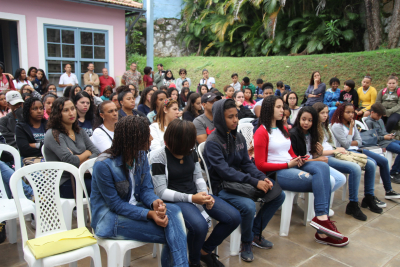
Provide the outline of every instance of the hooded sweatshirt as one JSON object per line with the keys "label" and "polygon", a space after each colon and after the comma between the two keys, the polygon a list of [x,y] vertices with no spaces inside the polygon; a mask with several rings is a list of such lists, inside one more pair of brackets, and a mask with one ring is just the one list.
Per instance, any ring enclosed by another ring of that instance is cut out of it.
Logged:
{"label": "hooded sweatshirt", "polygon": [[234,101],[230,99],[226,99],[214,102],[212,110],[214,121],[215,129],[208,137],[205,146],[204,157],[210,177],[213,194],[217,195],[222,190],[221,183],[224,180],[233,182],[248,183],[257,188],[258,181],[263,179],[267,176],[257,169],[255,165],[250,160],[247,149],[245,138],[236,129],[229,132],[226,123],[224,115],[224,105],[226,101]]}

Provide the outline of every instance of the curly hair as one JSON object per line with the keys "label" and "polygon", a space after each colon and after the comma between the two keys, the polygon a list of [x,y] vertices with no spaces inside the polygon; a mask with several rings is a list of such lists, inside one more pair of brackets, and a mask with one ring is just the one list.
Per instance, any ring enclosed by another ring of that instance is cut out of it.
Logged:
{"label": "curly hair", "polygon": [[[139,105],[142,104],[144,105],[147,99],[148,92],[149,94],[152,91],[154,91],[153,86],[150,87],[146,87],[142,92],[141,97],[139,103]],[[117,89],[118,91],[118,88]]]}
{"label": "curly hair", "polygon": [[110,154],[112,158],[122,156],[122,160],[125,164],[122,165],[128,180],[128,170],[127,166],[140,165],[142,164],[146,157],[145,151],[149,149],[150,145],[150,130],[147,118],[138,116],[125,116],[116,123],[114,133],[114,138],[111,147],[102,153]]}
{"label": "curly hair", "polygon": [[85,97],[89,99],[90,103],[89,109],[87,111],[85,115],[85,120],[87,120],[92,121],[94,117],[95,109],[95,107],[92,99],[87,92],[83,91],[81,91],[76,94],[73,100],[75,107],[80,99]]}
{"label": "curly hair", "polygon": [[347,106],[351,106],[354,110],[354,105],[352,103],[348,102],[345,102],[338,106],[331,119],[331,121],[332,125],[336,123],[342,124],[343,122],[344,116],[344,112]]}
{"label": "curly hair", "polygon": [[154,93],[152,96],[150,103],[150,107],[151,111],[156,110],[157,112],[157,103],[158,95],[163,94],[165,94],[166,97],[168,97],[166,92],[161,90],[159,90],[155,92]]}
{"label": "curly hair", "polygon": [[[323,141],[325,135],[327,135],[328,143],[331,143],[332,141],[332,137],[329,130],[329,119],[328,119],[324,122],[319,122],[318,125],[318,132],[321,139],[320,140],[321,145]],[[328,106],[321,102],[317,102],[312,106],[316,111],[319,118],[319,114],[323,109],[328,108]]]}
{"label": "curly hair", "polygon": [[[66,102],[69,101],[73,102],[69,98],[65,97],[61,97],[56,99],[53,103],[51,111],[47,125],[47,129],[52,129],[52,134],[56,141],[60,144],[59,138],[59,134],[62,133],[68,135],[68,133],[64,126],[62,122],[62,111]],[[78,126],[78,122],[77,118],[73,124],[72,123],[72,128],[75,133],[79,133],[80,131],[80,127]]]}
{"label": "curly hair", "polygon": [[194,103],[195,103],[197,99],[201,97],[200,94],[196,93],[192,93],[194,94],[191,94],[187,102],[187,105],[183,111],[184,112],[188,111],[193,114],[195,118],[204,113],[204,111],[202,108],[200,111],[195,109]]}
{"label": "curly hair", "polygon": [[[38,102],[43,103],[38,98],[34,97],[29,97],[24,103],[22,113],[24,122],[31,126],[32,126],[32,124],[30,118],[30,110],[33,104],[37,101],[40,101]],[[44,120],[46,119],[42,119],[42,121]],[[43,107],[43,104],[42,105]]]}
{"label": "curly hair", "polygon": [[297,132],[299,136],[305,139],[305,136],[303,130],[300,125],[301,116],[305,113],[307,113],[311,114],[312,118],[312,125],[308,132],[310,134],[311,146],[310,154],[313,155],[317,153],[317,142],[319,142],[320,138],[318,130],[319,118],[319,117],[316,111],[313,107],[309,106],[306,106],[301,109],[300,110],[298,114],[295,122],[293,126],[293,129]]}
{"label": "curly hair", "polygon": [[[277,100],[281,100],[283,102],[282,98],[278,96],[273,95],[266,97],[263,101],[261,109],[260,114],[258,125],[259,128],[262,124],[268,132],[270,135],[272,132],[272,128],[271,124],[274,117],[274,111]],[[290,137],[288,132],[289,131],[285,129],[283,124],[283,120],[282,119],[280,120],[276,120],[276,127],[281,131],[285,138],[289,138]]]}
{"label": "curly hair", "polygon": [[130,91],[130,89],[128,85],[122,85],[118,87],[117,87],[115,91],[118,95],[119,94],[124,91]]}
{"label": "curly hair", "polygon": [[147,66],[144,68],[144,73],[145,75],[149,75],[151,73],[152,69],[151,67]]}
{"label": "curly hair", "polygon": [[154,122],[157,122],[161,131],[164,131],[165,127],[165,119],[166,113],[164,112],[164,108],[165,106],[168,110],[169,109],[175,104],[179,107],[178,101],[177,101],[170,98],[168,99],[166,99],[162,105],[158,108],[157,114],[155,118]]}

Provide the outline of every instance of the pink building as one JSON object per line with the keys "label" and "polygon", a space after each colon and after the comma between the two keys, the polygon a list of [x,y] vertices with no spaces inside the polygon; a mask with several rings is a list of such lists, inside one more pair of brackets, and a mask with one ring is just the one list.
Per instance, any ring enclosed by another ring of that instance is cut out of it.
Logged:
{"label": "pink building", "polygon": [[125,70],[125,16],[138,15],[143,13],[142,4],[129,0],[8,0],[1,3],[0,14],[0,61],[5,62],[5,71],[13,74],[17,68],[23,68],[27,71],[32,66],[43,69],[51,83],[58,85],[59,77],[64,71],[64,65],[69,62],[81,85],[88,62],[94,62],[96,73],[101,74],[103,66],[108,68],[110,76],[114,77],[121,76]]}

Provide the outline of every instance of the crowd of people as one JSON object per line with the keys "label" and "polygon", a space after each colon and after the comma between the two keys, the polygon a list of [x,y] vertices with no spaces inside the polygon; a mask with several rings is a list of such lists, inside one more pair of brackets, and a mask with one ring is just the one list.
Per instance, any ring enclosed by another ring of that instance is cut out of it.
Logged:
{"label": "crowd of people", "polygon": [[[400,154],[400,142],[395,140],[392,133],[400,119],[400,90],[397,77],[393,74],[388,78],[387,87],[378,92],[371,84],[372,78],[365,75],[357,91],[353,80],[345,80],[343,90],[339,89],[341,81],[334,76],[329,82],[330,88],[326,89],[319,72],[313,72],[303,100],[285,82],[272,83],[257,79],[255,87],[247,76],[240,82],[236,73],[232,74],[232,83],[216,90],[216,81],[205,68],[202,72],[203,77],[195,88],[185,69],[179,69],[179,78],[175,79],[171,70],[164,71],[162,64],[157,64],[157,72],[145,66],[143,78],[134,62],[124,74],[119,87],[104,68],[100,77],[94,71],[94,65],[90,63],[81,88],[68,63],[57,87],[63,88],[63,97],[57,97],[55,85],[49,83],[43,70],[31,67],[26,74],[25,69],[18,69],[14,76],[4,72],[4,66],[0,63],[0,141],[19,149],[24,166],[45,160],[66,162],[78,167],[88,159],[97,158],[92,175],[85,176],[85,184],[91,200],[92,216],[91,226],[98,237],[126,239],[165,244],[162,256],[162,266],[201,266],[200,261],[209,266],[224,266],[213,252],[240,224],[241,228],[241,258],[248,262],[254,261],[253,248],[270,249],[275,245],[263,237],[262,232],[285,199],[284,190],[298,192],[313,192],[315,216],[309,224],[316,229],[315,242],[340,248],[349,244],[349,238],[340,232],[331,218],[334,214],[330,207],[331,195],[347,182],[344,174],[348,174],[349,196],[346,213],[363,222],[367,219],[361,208],[367,208],[376,213],[382,213],[387,204],[375,196],[375,172],[378,165],[386,199],[399,199],[400,195],[393,190],[391,184],[400,182],[400,157],[396,157],[393,166],[389,166],[387,159],[365,147],[354,120],[364,118],[368,128],[376,130],[377,140],[375,145],[394,153]],[[8,182],[12,173],[13,159],[4,152],[0,159],[0,166],[7,195],[11,197]],[[239,119],[250,118],[254,127],[253,147],[247,147],[245,138],[238,130]],[[74,186],[68,173],[63,173],[60,184],[60,197],[74,198]],[[256,191],[265,201],[257,212],[255,200],[234,190],[239,186],[245,192]],[[358,195],[362,171],[364,169],[364,196],[360,207]],[[197,146],[205,141],[204,162],[199,159]],[[23,182],[23,187],[27,197],[34,200],[32,188]],[[218,222],[207,238],[211,218]],[[202,169],[208,168],[210,184],[203,178]],[[139,87],[143,82],[145,89],[139,93]]]}

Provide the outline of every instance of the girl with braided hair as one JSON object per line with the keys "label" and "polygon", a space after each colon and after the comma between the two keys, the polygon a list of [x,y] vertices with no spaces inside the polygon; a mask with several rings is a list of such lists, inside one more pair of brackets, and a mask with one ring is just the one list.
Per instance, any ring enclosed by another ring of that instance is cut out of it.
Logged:
{"label": "girl with braided hair", "polygon": [[248,184],[266,193],[274,186],[274,182],[266,177],[266,174],[258,170],[250,160],[248,153],[245,139],[241,133],[237,132],[238,118],[238,112],[234,99],[226,99],[215,102],[212,109],[215,129],[207,138],[204,153],[204,158],[211,180],[211,186],[213,193],[232,205],[240,212],[242,220],[241,227],[242,231],[241,238],[242,243],[241,256],[242,260],[249,262],[254,260],[252,249],[253,245],[259,248],[270,249],[273,247],[273,243],[265,239],[261,234],[276,211],[282,204],[285,198],[285,194],[281,191],[277,191],[277,196],[268,202],[263,204],[261,209],[256,213],[256,208],[255,203],[252,199],[237,195],[222,189],[222,181],[236,182]]}
{"label": "girl with braided hair", "polygon": [[[329,217],[329,204],[331,193],[330,172],[328,163],[317,161],[309,162],[306,153],[297,156],[291,146],[295,144],[290,140],[290,136],[282,121],[284,112],[282,98],[277,96],[270,96],[264,99],[259,120],[259,126],[254,136],[255,163],[258,169],[263,172],[276,172],[276,178],[283,190],[298,192],[313,192],[315,197],[314,208],[316,216],[312,220],[310,225],[318,230],[315,235],[315,239],[318,243],[340,247],[346,246],[349,242],[348,238],[341,234]],[[310,125],[309,118],[303,117],[300,112],[295,123],[306,118]],[[305,108],[299,111],[308,114],[308,112],[304,112]]]}
{"label": "girl with braided hair", "polygon": [[99,156],[93,168],[93,184],[91,196],[92,221],[91,225],[98,237],[106,238],[132,240],[149,243],[160,243],[164,245],[161,257],[162,266],[188,266],[185,225],[180,208],[173,204],[166,204],[155,195],[150,172],[150,168],[146,154],[152,138],[149,130],[147,118],[135,116],[125,116],[116,123],[112,146]]}

